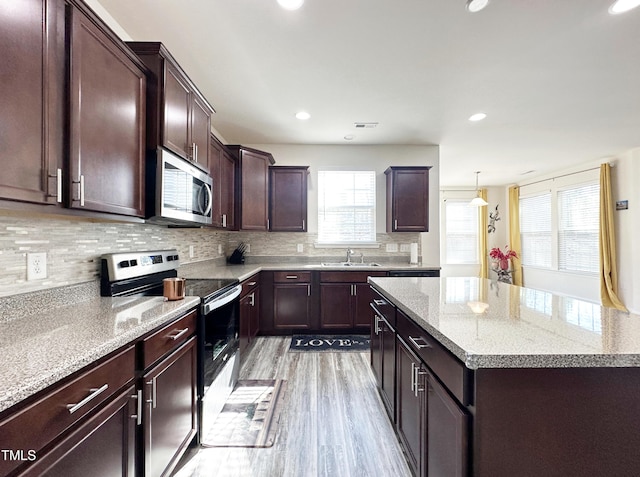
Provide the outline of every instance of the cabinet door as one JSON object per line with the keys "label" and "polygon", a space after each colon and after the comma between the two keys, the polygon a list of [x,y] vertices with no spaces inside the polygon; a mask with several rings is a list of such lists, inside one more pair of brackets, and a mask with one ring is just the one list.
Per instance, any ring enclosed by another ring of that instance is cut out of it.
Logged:
{"label": "cabinet door", "polygon": [[267,231],[268,201],[268,161],[264,156],[248,151],[242,150],[240,158],[240,182],[241,186],[240,213],[240,223],[239,225],[241,230],[254,230]]}
{"label": "cabinet door", "polygon": [[311,285],[308,283],[302,283],[280,284],[276,283],[273,287],[274,295],[274,329],[284,330],[311,329],[310,316],[310,289]]}
{"label": "cabinet door", "polygon": [[381,351],[382,373],[381,385],[382,397],[386,405],[392,421],[395,421],[395,400],[396,378],[396,335],[393,329],[391,329],[387,323],[383,322],[380,326],[381,342]]}
{"label": "cabinet door", "polygon": [[348,329],[353,328],[353,284],[345,283],[320,283],[321,305],[321,309],[320,324],[322,329]]}
{"label": "cabinet door", "polygon": [[200,100],[196,94],[191,93],[191,124],[190,135],[191,143],[190,145],[191,159],[194,163],[205,171],[209,171],[209,154],[211,127],[210,112],[206,104]]}
{"label": "cabinet door", "polygon": [[387,228],[387,232],[428,232],[429,184],[429,167],[394,167],[387,171],[387,208]]}
{"label": "cabinet door", "polygon": [[423,464],[425,433],[426,435],[424,392],[416,392],[415,386],[416,378],[416,367],[420,362],[413,352],[398,338],[397,346],[396,377],[397,381],[396,394],[396,427],[399,438],[404,447],[408,463],[416,476],[424,475],[422,471]]}
{"label": "cabinet door", "polygon": [[3,117],[12,120],[3,120],[0,135],[2,172],[0,176],[0,198],[41,203],[55,203],[57,198],[56,175],[58,167],[62,167],[64,110],[64,4],[58,0],[22,0],[18,2],[4,2],[6,7],[0,8],[0,49],[3,63],[2,82],[0,89],[0,109]]}
{"label": "cabinet door", "polygon": [[231,230],[236,230],[237,226],[235,216],[235,206],[236,188],[235,184],[236,172],[236,159],[224,150],[222,154],[220,170],[221,183],[220,184],[220,207],[222,227]]}
{"label": "cabinet door", "polygon": [[270,176],[269,186],[270,190],[270,196],[269,227],[271,231],[305,232],[307,225],[307,183],[308,167],[275,166],[269,168]]}
{"label": "cabinet door", "polygon": [[[163,127],[163,145],[183,158],[188,159],[191,157],[189,132],[190,122],[191,93],[188,85],[181,75],[169,62],[165,62],[164,108],[163,115],[164,124]],[[206,136],[208,141],[209,135]]]}
{"label": "cabinet door", "polygon": [[209,152],[209,173],[213,182],[213,188],[212,193],[213,197],[212,210],[212,226],[217,227],[223,227],[222,214],[222,177],[221,177],[223,145],[211,134]]}
{"label": "cabinet door", "polygon": [[69,7],[71,16],[70,126],[70,173],[72,181],[68,207],[127,215],[144,216],[144,168],[146,101],[146,74],[101,30],[88,18],[75,7]]}
{"label": "cabinet door", "polygon": [[383,369],[382,342],[383,335],[382,334],[382,327],[384,326],[384,322],[378,314],[372,311],[371,317],[370,346],[370,363],[379,388],[382,388],[383,379],[382,374]]}
{"label": "cabinet door", "polygon": [[366,283],[360,283],[358,284],[354,284],[354,312],[353,323],[356,328],[369,328],[371,321],[370,317],[372,312],[370,304],[374,297],[370,286]]}
{"label": "cabinet door", "polygon": [[137,415],[137,395],[134,388],[130,387],[94,416],[53,447],[50,451],[43,455],[38,455],[34,465],[20,476],[26,477],[52,477],[56,476],[75,477],[110,477],[114,476],[133,477],[135,473],[135,431]]}
{"label": "cabinet door", "polygon": [[168,475],[196,434],[196,338],[195,336],[143,376],[143,394],[146,405],[144,420],[144,476],[151,477]]}
{"label": "cabinet door", "polygon": [[427,442],[427,473],[431,476],[438,476],[443,475],[455,477],[463,477],[468,475],[468,447],[469,417],[466,413],[430,373],[427,376],[428,393],[427,398],[427,421],[428,425]]}

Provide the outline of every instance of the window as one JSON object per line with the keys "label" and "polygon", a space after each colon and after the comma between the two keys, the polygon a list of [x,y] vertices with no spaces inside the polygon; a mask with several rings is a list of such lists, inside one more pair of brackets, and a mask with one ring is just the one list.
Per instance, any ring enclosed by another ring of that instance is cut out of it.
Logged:
{"label": "window", "polygon": [[445,237],[446,259],[446,264],[479,264],[478,219],[478,208],[474,207],[469,207],[469,200],[447,199],[445,203]]}
{"label": "window", "polygon": [[598,273],[599,269],[599,183],[590,183],[558,191],[558,207],[559,211],[558,230],[559,269],[571,271],[591,273]]}
{"label": "window", "polygon": [[522,254],[521,259],[523,265],[545,268],[551,268],[552,264],[552,245],[551,241],[552,233],[551,208],[551,193],[547,193],[539,195],[520,198],[520,227]]}
{"label": "window", "polygon": [[335,244],[366,243],[372,243],[376,241],[375,226],[375,171],[318,171],[318,242]]}

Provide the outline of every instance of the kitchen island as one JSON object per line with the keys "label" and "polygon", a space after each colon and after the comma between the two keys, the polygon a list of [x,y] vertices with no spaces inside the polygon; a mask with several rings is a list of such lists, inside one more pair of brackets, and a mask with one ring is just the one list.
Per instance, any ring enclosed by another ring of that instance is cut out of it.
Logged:
{"label": "kitchen island", "polygon": [[389,415],[400,429],[408,412],[402,389],[402,348],[415,360],[411,385],[416,395],[425,390],[422,410],[413,414],[424,417],[416,458],[417,474],[436,474],[442,452],[434,438],[449,437],[456,454],[450,457],[452,475],[497,476],[640,475],[640,459],[636,451],[640,446],[640,316],[620,312],[582,301],[545,292],[478,278],[369,278],[373,288],[397,310],[395,411]]}

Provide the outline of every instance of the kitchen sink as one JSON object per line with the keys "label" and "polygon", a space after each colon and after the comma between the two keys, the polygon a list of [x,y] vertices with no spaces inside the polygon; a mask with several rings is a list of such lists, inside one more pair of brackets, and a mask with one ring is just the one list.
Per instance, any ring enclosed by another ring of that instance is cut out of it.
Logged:
{"label": "kitchen sink", "polygon": [[356,268],[371,267],[379,267],[380,264],[373,262],[358,263],[356,262],[324,262],[320,264],[324,267],[352,267]]}

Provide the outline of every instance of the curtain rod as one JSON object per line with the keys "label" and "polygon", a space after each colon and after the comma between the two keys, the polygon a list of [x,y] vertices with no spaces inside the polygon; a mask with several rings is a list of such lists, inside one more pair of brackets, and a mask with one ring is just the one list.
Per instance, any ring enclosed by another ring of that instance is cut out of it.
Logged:
{"label": "curtain rod", "polygon": [[[600,166],[596,167],[591,168],[570,173],[568,173],[560,175],[545,179],[543,179],[520,185],[518,185],[519,188],[535,184],[557,179],[574,175],[595,170],[599,170]],[[610,164],[611,168],[612,167],[614,166]]]}

